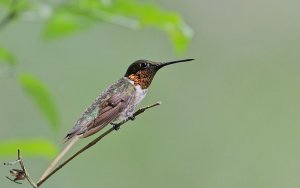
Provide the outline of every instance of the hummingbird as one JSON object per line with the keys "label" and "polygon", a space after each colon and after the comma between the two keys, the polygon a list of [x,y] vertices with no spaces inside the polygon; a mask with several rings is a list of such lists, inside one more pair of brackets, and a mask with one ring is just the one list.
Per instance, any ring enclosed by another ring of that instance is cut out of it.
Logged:
{"label": "hummingbird", "polygon": [[149,87],[157,71],[166,66],[178,63],[191,61],[195,59],[182,59],[184,60],[179,60],[167,62],[157,62],[146,60],[138,60],[132,63],[128,68],[124,76],[115,83],[107,87],[83,113],[74,126],[68,133],[65,138],[69,143],[56,159],[55,159],[42,176],[41,179],[47,175],[51,169],[74,144],[79,139],[88,137],[96,133],[102,129],[107,125],[110,124],[114,125],[115,122],[119,122],[125,119],[134,119],[133,114],[136,108],[146,95]]}

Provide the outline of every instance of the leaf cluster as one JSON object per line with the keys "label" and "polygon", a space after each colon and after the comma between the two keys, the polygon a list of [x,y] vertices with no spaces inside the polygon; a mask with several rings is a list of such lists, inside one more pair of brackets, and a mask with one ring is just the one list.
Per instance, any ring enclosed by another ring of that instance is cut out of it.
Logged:
{"label": "leaf cluster", "polygon": [[[20,21],[30,22],[33,21],[39,21],[43,23],[43,27],[41,37],[51,40],[69,36],[86,30],[98,24],[112,24],[134,30],[142,29],[148,27],[164,31],[169,38],[176,52],[181,53],[185,51],[193,34],[192,30],[184,21],[178,13],[164,10],[155,5],[143,3],[133,0],[76,0],[54,1],[24,0],[0,0],[0,31],[8,27],[11,22]],[[15,76],[18,83],[23,90],[46,118],[53,132],[59,132],[60,121],[58,108],[52,96],[51,91],[38,77],[30,73],[21,73]],[[53,155],[57,150],[55,145],[46,139],[30,140],[23,140],[3,141],[0,145],[0,157],[13,153],[9,148],[20,148],[30,153],[48,157]],[[0,80],[6,72],[14,72],[15,67],[19,64],[15,55],[0,44]]]}

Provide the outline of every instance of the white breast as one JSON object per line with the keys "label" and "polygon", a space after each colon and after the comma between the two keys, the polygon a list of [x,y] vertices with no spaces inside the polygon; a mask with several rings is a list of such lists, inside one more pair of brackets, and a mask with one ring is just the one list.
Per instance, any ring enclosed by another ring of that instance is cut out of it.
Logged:
{"label": "white breast", "polygon": [[136,90],[135,99],[135,103],[138,105],[143,99],[146,95],[147,93],[147,89],[143,89],[139,86],[141,85],[137,85],[136,87],[135,85]]}
{"label": "white breast", "polygon": [[136,90],[135,96],[133,100],[134,100],[136,105],[138,105],[143,99],[146,95],[148,90],[149,89],[142,89],[140,85],[135,85],[133,84],[135,83],[131,80],[127,78],[129,82],[133,85],[134,85],[135,88]]}
{"label": "white breast", "polygon": [[128,79],[129,82],[134,86],[136,90],[135,95],[130,99],[132,100],[128,102],[132,105],[128,105],[128,106],[122,113],[120,118],[126,118],[132,116],[133,113],[135,112],[136,108],[146,95],[147,93],[147,89],[143,89],[139,86],[141,85],[134,85],[134,82]]}

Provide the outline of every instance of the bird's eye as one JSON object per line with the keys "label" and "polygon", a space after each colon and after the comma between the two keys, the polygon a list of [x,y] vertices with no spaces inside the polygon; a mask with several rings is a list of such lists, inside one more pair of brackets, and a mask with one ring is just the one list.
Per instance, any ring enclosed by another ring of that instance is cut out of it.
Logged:
{"label": "bird's eye", "polygon": [[144,68],[148,67],[148,63],[143,62],[143,63],[140,64],[141,69],[142,68]]}

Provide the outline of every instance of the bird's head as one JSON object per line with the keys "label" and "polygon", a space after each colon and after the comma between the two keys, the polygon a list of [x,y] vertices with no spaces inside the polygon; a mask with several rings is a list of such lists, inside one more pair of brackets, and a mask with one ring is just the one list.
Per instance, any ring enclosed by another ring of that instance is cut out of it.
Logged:
{"label": "bird's head", "polygon": [[177,63],[191,61],[195,59],[182,59],[184,60],[179,60],[168,62],[155,62],[147,60],[138,60],[132,63],[128,68],[126,72],[125,77],[126,77],[134,82],[135,85],[140,85],[142,89],[147,89],[150,85],[157,71],[166,66],[169,65]]}

